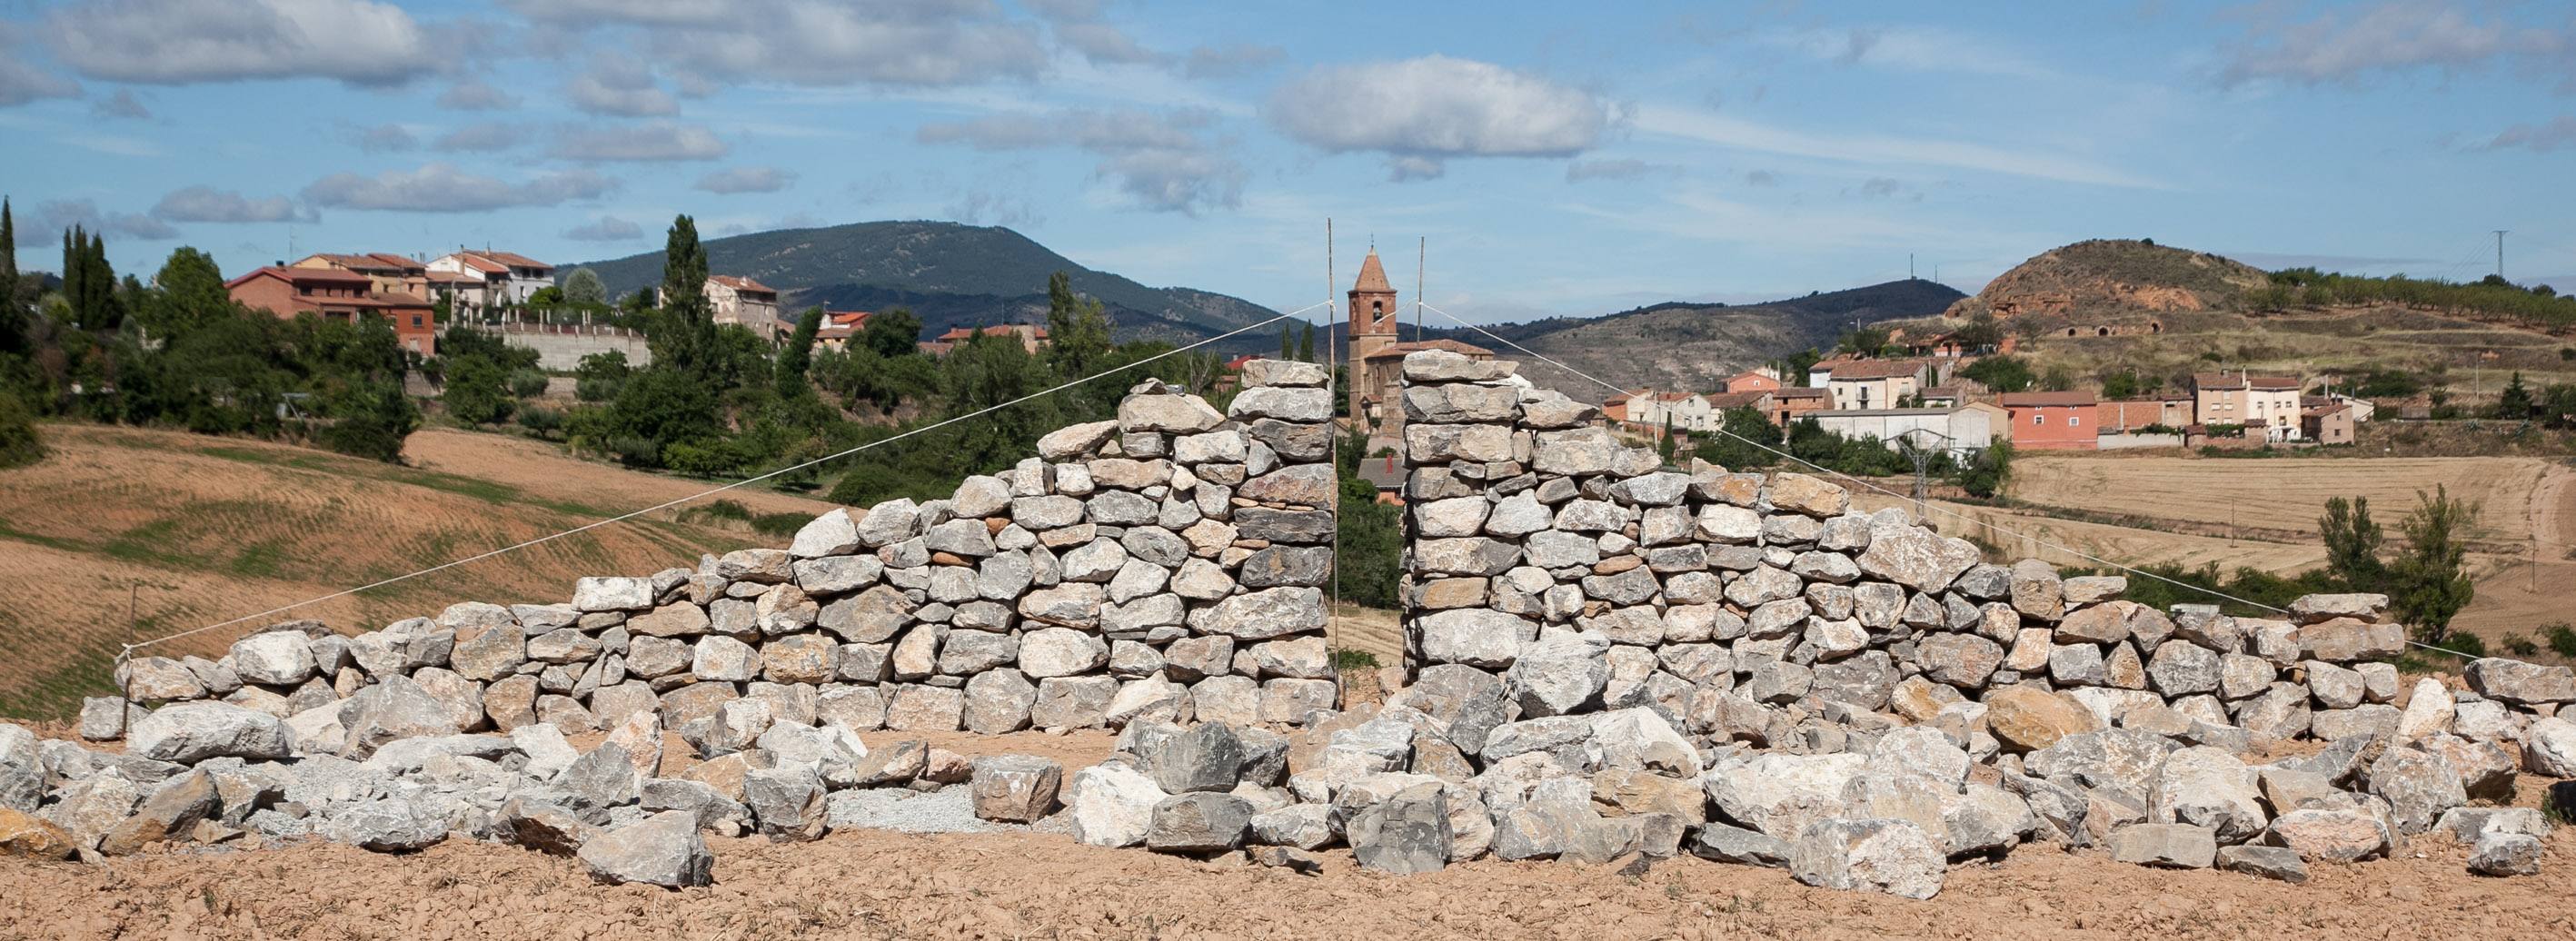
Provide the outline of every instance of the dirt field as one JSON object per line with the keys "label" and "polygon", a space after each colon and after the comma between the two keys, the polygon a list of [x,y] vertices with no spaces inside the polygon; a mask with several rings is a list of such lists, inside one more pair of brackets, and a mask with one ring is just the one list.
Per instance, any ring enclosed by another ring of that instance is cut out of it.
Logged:
{"label": "dirt field", "polygon": [[0,903],[0,939],[237,938],[563,939],[632,937],[1097,938],[1802,938],[2155,939],[2576,938],[2576,836],[2553,835],[2538,877],[2484,880],[2464,873],[2465,849],[2444,837],[2419,837],[2393,860],[2315,868],[2303,887],[2215,871],[2159,871],[2033,846],[1998,864],[1962,864],[1932,901],[1803,888],[1782,872],[1676,858],[1633,877],[1609,867],[1481,861],[1432,874],[1398,878],[1356,869],[1347,851],[1326,851],[1320,876],[1080,845],[1063,836],[1036,834],[911,835],[846,830],[809,845],[714,839],[716,887],[680,891],[591,885],[576,862],[509,847],[454,840],[411,856],[388,856],[335,845],[121,859],[105,866],[0,860],[9,900]]}
{"label": "dirt field", "polygon": [[[60,717],[84,695],[105,692],[111,657],[127,636],[130,598],[140,637],[157,636],[252,613],[427,567],[695,492],[703,483],[631,472],[569,458],[540,442],[432,429],[411,438],[413,467],[398,467],[294,447],[165,431],[78,425],[48,425],[49,459],[31,467],[0,471],[0,579],[13,586],[0,613],[0,640],[13,655],[0,664],[0,716]],[[581,575],[637,573],[693,563],[700,553],[774,542],[740,527],[681,522],[655,515],[281,616],[314,616],[343,629],[372,627],[464,600],[559,601]],[[735,498],[759,511],[820,511],[829,505],[781,494],[745,491]],[[214,653],[266,620],[183,640],[175,653]]]}

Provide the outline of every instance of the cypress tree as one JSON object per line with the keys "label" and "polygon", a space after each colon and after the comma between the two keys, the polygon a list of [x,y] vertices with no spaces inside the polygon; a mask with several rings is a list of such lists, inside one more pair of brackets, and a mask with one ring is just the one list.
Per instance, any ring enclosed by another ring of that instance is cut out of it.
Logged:
{"label": "cypress tree", "polygon": [[1307,323],[1304,328],[1301,339],[1298,359],[1307,362],[1316,362],[1314,327],[1313,323]]}
{"label": "cypress tree", "polygon": [[[0,197],[0,317],[7,317],[15,314],[16,289],[19,278],[19,271],[16,260],[14,222],[9,201],[6,197]],[[0,326],[14,326],[14,319]]]}
{"label": "cypress tree", "polygon": [[1280,337],[1280,347],[1278,359],[1283,360],[1293,360],[1292,337],[1293,327],[1284,325]]}

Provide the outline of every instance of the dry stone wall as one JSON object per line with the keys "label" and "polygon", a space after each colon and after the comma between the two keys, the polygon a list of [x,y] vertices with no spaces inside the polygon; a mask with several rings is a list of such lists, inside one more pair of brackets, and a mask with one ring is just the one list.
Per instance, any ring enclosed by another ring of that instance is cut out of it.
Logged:
{"label": "dry stone wall", "polygon": [[446,734],[549,724],[568,734],[614,728],[647,714],[716,755],[768,725],[745,712],[812,725],[820,716],[852,730],[1004,732],[1024,728],[1119,727],[1136,718],[1290,724],[1336,704],[1336,677],[1325,648],[1323,591],[1332,567],[1331,405],[1324,369],[1310,363],[1252,361],[1228,414],[1152,380],[1130,392],[1116,417],[1046,434],[1035,456],[1000,474],[965,478],[951,498],[829,512],[804,527],[786,549],[746,549],[646,576],[581,578],[568,603],[504,605],[474,602],[349,637],[308,621],[282,625],[242,639],[221,659],[137,657],[118,672],[134,703],[100,699],[82,717],[85,733],[112,738],[145,707],[207,698],[285,718],[312,751],[362,751],[375,743],[343,704],[392,679],[443,705]]}

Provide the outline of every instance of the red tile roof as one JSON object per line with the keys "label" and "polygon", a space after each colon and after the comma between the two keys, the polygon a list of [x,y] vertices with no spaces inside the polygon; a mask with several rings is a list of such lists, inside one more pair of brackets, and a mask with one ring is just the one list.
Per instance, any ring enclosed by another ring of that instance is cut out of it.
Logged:
{"label": "red tile roof", "polygon": [[479,254],[484,257],[508,266],[551,270],[554,266],[525,256],[510,252],[488,251]]}
{"label": "red tile roof", "polygon": [[711,275],[710,280],[736,290],[777,294],[775,290],[751,278],[725,275]]}
{"label": "red tile roof", "polygon": [[237,286],[259,277],[275,277],[290,283],[329,283],[354,286],[369,286],[374,282],[366,275],[340,269],[263,266],[229,280],[225,283],[228,288]]}
{"label": "red tile roof", "polygon": [[1835,380],[1871,380],[1906,377],[1919,375],[1925,367],[1921,360],[1873,359],[1844,361],[1833,365],[1830,372],[1831,378]]}

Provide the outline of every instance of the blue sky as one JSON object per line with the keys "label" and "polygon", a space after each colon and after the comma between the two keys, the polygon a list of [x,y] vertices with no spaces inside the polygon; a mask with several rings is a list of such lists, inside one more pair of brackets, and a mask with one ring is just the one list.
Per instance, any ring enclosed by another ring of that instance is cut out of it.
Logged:
{"label": "blue sky", "polygon": [[211,250],[229,273],[312,250],[426,253],[484,243],[564,263],[655,249],[671,216],[688,211],[708,234],[894,217],[1008,225],[1089,266],[1295,309],[1324,297],[1322,220],[1336,220],[1344,280],[1373,235],[1409,296],[1414,238],[1430,239],[1429,300],[1475,320],[1597,313],[1669,299],[1757,299],[1878,282],[1916,269],[1969,292],[2029,255],[2078,238],[2142,236],[2255,261],[2473,279],[2493,267],[2493,229],[2507,229],[2507,275],[2576,287],[2576,17],[2564,3],[1713,4],[1195,4],[1101,0],[742,0],[544,0],[402,5],[353,0],[0,0],[0,188],[15,201],[25,267],[52,268],[61,223],[103,227],[119,270],[149,272],[177,244]]}

